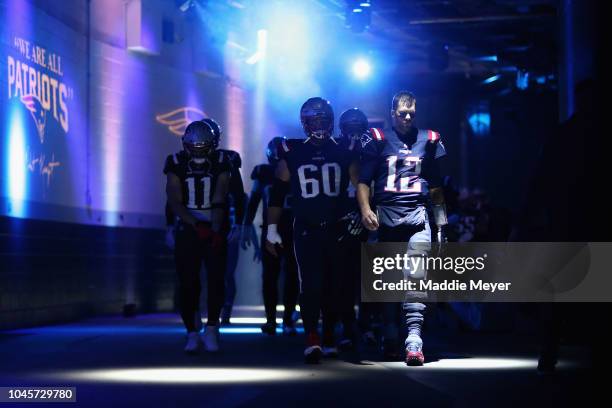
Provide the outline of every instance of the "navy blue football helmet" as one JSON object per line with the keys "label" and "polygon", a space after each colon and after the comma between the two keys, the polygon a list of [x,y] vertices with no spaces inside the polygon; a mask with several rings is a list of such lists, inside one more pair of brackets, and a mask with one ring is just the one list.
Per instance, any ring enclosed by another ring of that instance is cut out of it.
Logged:
{"label": "navy blue football helmet", "polygon": [[312,138],[320,140],[331,137],[333,132],[334,120],[334,114],[330,102],[320,97],[315,97],[307,100],[302,106],[300,112],[300,117],[302,126],[305,133],[308,138]]}

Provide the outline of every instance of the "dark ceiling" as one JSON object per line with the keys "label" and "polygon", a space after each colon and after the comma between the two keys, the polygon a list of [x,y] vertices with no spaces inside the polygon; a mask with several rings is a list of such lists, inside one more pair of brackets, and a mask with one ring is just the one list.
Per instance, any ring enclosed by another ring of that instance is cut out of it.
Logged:
{"label": "dark ceiling", "polygon": [[[557,56],[557,1],[553,0],[406,0],[402,1],[382,0],[372,0],[372,9],[371,25],[367,33],[362,34],[364,40],[380,50],[396,53],[407,71],[439,71],[469,75],[484,76],[513,71],[517,69],[529,71],[533,75],[550,75],[555,73]],[[320,0],[319,3],[334,11],[340,16],[347,5],[347,1],[329,0]],[[444,49],[448,50],[448,67],[444,63]],[[496,61],[487,61],[485,57],[496,56]]]}

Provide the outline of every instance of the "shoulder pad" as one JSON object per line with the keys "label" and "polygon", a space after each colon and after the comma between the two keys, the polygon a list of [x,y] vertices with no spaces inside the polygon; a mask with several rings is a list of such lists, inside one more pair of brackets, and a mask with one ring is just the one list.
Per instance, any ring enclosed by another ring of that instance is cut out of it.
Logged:
{"label": "shoulder pad", "polygon": [[235,158],[234,154],[238,154],[236,152],[229,150],[222,149],[218,149],[215,151],[216,157],[216,161],[214,158],[213,160],[218,162],[219,163],[227,163],[232,165],[232,167],[235,167],[236,163],[235,162]]}
{"label": "shoulder pad", "polygon": [[385,141],[385,136],[383,130],[379,128],[371,128],[362,135],[360,140],[362,149],[370,148],[370,146],[377,145]]}
{"label": "shoulder pad", "polygon": [[427,130],[427,135],[428,141],[432,143],[436,143],[439,142],[441,137],[439,133],[435,131],[431,130]]}
{"label": "shoulder pad", "polygon": [[229,160],[232,164],[234,168],[241,168],[242,162],[240,155],[238,152],[231,150],[224,150],[224,151],[227,155]]}
{"label": "shoulder pad", "polygon": [[385,140],[385,136],[383,130],[379,128],[370,128],[369,132],[374,140],[377,141],[383,141]]}
{"label": "shoulder pad", "polygon": [[181,150],[181,151],[174,153],[172,156],[173,163],[177,165],[185,163],[189,160],[188,159],[186,155],[184,150]]}
{"label": "shoulder pad", "polygon": [[286,154],[291,151],[296,149],[296,145],[303,144],[305,140],[303,139],[285,139],[281,141],[280,146],[279,153],[281,158]]}
{"label": "shoulder pad", "polygon": [[178,169],[186,164],[185,156],[183,151],[181,151],[176,153],[168,155],[166,158],[164,166],[164,173],[172,172],[176,173]]}

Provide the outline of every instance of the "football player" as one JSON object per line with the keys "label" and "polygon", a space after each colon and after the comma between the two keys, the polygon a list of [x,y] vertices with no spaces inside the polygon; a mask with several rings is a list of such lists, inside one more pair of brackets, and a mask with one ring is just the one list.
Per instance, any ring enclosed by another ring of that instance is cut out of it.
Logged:
{"label": "football player", "polygon": [[229,324],[236,294],[236,285],[235,274],[238,262],[240,250],[240,237],[245,210],[246,196],[240,170],[242,163],[241,158],[239,153],[235,151],[226,149],[218,149],[219,144],[222,133],[222,129],[214,119],[210,118],[206,118],[202,121],[209,124],[213,130],[215,137],[215,149],[217,149],[219,160],[223,161],[227,159],[231,165],[229,194],[230,199],[223,225],[223,233],[227,234],[227,240],[228,244],[224,249],[222,256],[226,259],[223,261],[226,266],[225,277],[225,284],[226,288],[224,305],[222,311],[222,324]]}
{"label": "football player", "polygon": [[[222,132],[221,128],[213,118],[206,118],[201,120],[208,124],[212,129],[215,137],[214,146],[218,153],[217,157],[219,161],[228,160],[231,165],[230,178],[230,200],[223,224],[222,233],[226,234],[228,244],[223,250],[221,255],[224,259],[226,292],[224,305],[222,311],[222,324],[229,324],[236,292],[235,273],[238,264],[240,234],[241,228],[240,224],[244,215],[246,196],[240,171],[241,165],[241,158],[238,152],[232,150],[218,149],[219,142]],[[175,237],[176,218],[167,202],[166,204],[166,245],[173,250]],[[198,307],[195,317],[198,330],[202,328],[201,314]]]}
{"label": "football player", "polygon": [[[431,239],[427,207],[431,203],[439,241],[444,241],[444,227],[447,223],[439,166],[439,159],[446,154],[438,132],[414,127],[416,112],[416,97],[411,93],[403,90],[393,97],[391,114],[392,128],[387,130],[375,129],[361,138],[362,148],[358,189],[358,200],[364,226],[372,231],[377,230],[379,242],[408,242],[408,253],[417,254],[427,250]],[[407,365],[422,365],[424,361],[422,349],[421,329],[424,317],[425,305],[417,300],[423,293],[412,293],[410,300],[402,305],[406,315],[408,335],[405,341]],[[385,356],[390,359],[396,358],[397,350],[399,307],[392,303],[386,303],[384,315],[384,345]],[[373,212],[370,206],[370,186],[373,181],[373,198],[377,211]],[[414,278],[423,278],[425,271],[415,271]]]}
{"label": "football player", "polygon": [[338,235],[339,221],[344,215],[340,203],[342,195],[347,189],[352,177],[355,183],[358,175],[357,163],[352,162],[352,156],[333,138],[334,116],[330,103],[323,98],[315,97],[307,100],[300,109],[300,120],[307,139],[292,139],[283,141],[279,151],[280,159],[276,167],[270,206],[268,210],[268,227],[266,237],[266,249],[276,256],[279,248],[283,246],[283,240],[277,227],[282,213],[282,204],[288,188],[291,193],[294,219],[294,249],[299,272],[301,314],[306,335],[305,362],[318,363],[322,354],[320,337],[318,333],[318,322],[321,309],[334,313],[335,304],[321,305],[337,297],[340,289],[339,271],[345,260],[338,257]]}
{"label": "football player", "polygon": [[200,288],[200,267],[203,259],[207,269],[208,291],[208,313],[207,326],[203,338],[205,348],[210,352],[219,351],[218,334],[219,318],[224,299],[224,266],[221,255],[227,239],[222,232],[227,205],[230,181],[231,165],[227,159],[221,158],[215,147],[215,135],[210,125],[200,120],[189,124],[182,139],[184,150],[179,153],[168,156],[165,163],[164,172],[167,177],[166,191],[168,203],[172,211],[180,219],[176,228],[175,259],[181,297],[180,312],[184,324],[187,330],[187,343],[184,350],[188,353],[194,353],[199,350],[201,342],[194,317],[199,304]]}
{"label": "football player", "polygon": [[[340,271],[343,288],[341,292],[341,297],[335,300],[338,304],[339,317],[343,327],[342,336],[339,345],[341,350],[346,351],[353,349],[356,333],[354,308],[360,267],[360,258],[354,255],[360,252],[360,245],[362,241],[367,239],[367,231],[363,227],[356,199],[356,187],[350,182],[347,189],[341,196],[341,206],[343,215],[338,240],[338,252],[337,256],[345,261],[343,267]],[[342,113],[339,119],[340,136],[338,141],[348,155],[352,155],[353,161],[357,162],[359,158],[359,149],[361,136],[368,131],[368,121],[366,115],[357,108],[351,108]],[[330,348],[329,344],[333,344],[333,337],[335,321],[333,315],[323,319],[323,355],[332,355],[338,351],[334,346]]]}
{"label": "football player", "polygon": [[[284,306],[282,331],[286,335],[295,335],[296,331],[293,316],[296,307],[298,295],[298,278],[293,246],[292,226],[293,222],[292,211],[286,199],[278,223],[278,230],[283,242],[283,248],[279,248],[278,256],[273,256],[270,252],[266,251],[259,255],[262,261],[262,272],[263,294],[266,318],[266,322],[261,328],[262,332],[269,335],[276,335],[276,308],[278,300],[278,282],[281,270],[281,265],[284,265],[285,280],[284,278],[283,302]],[[275,167],[279,160],[278,151],[281,142],[286,139],[282,137],[275,137],[268,144],[266,151],[268,163],[257,165],[253,170],[251,177],[253,184],[247,207],[244,223],[244,232],[242,236],[243,248],[253,244],[257,254],[259,246],[255,229],[252,224],[260,202],[263,206],[263,229],[261,237],[261,245],[266,246],[264,242],[268,227],[267,212],[270,202],[270,194],[274,178]]]}

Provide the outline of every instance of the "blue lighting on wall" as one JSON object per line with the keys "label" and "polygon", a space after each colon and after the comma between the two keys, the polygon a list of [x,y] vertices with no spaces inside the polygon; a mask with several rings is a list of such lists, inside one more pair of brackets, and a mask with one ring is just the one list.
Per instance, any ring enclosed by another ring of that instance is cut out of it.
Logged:
{"label": "blue lighting on wall", "polygon": [[25,203],[28,193],[27,160],[26,134],[24,126],[22,113],[19,104],[13,103],[10,108],[8,128],[8,132],[6,136],[5,160],[6,166],[5,172],[7,181],[4,194],[8,197],[11,206],[9,214],[15,217],[26,217]]}
{"label": "blue lighting on wall", "polygon": [[490,84],[500,79],[501,75],[494,75],[490,77],[489,77],[482,82],[482,84]]}
{"label": "blue lighting on wall", "polygon": [[498,60],[498,59],[497,55],[487,55],[485,56],[477,57],[476,60],[486,62],[497,62]]}
{"label": "blue lighting on wall", "polygon": [[490,112],[488,103],[485,101],[481,101],[472,105],[468,110],[468,122],[472,131],[475,136],[482,137],[488,136],[490,132],[491,120]]}
{"label": "blue lighting on wall", "polygon": [[516,87],[521,90],[525,90],[528,88],[529,84],[529,72],[520,70],[517,71],[516,82]]}

